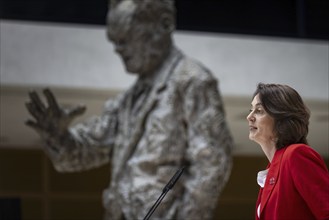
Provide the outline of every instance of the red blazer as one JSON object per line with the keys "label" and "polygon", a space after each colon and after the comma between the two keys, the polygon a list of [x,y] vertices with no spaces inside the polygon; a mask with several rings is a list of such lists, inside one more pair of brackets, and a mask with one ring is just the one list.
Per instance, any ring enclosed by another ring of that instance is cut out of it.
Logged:
{"label": "red blazer", "polygon": [[[294,144],[276,151],[272,161],[268,166],[269,170],[267,176],[264,188],[260,189],[256,205],[256,220],[301,220],[324,219],[329,220],[329,175],[328,170],[321,156],[310,147],[304,144]],[[261,204],[260,215],[258,219],[257,210],[259,204]]]}

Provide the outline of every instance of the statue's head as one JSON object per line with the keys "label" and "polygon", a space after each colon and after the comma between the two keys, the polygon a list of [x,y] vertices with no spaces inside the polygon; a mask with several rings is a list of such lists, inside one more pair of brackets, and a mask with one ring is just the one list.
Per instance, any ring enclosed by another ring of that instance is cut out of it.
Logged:
{"label": "statue's head", "polygon": [[172,39],[171,35],[175,27],[176,20],[175,17],[175,8],[173,0],[111,0],[107,20],[107,35],[109,40],[113,42],[116,51],[121,57],[128,72],[144,75],[153,73],[161,64],[166,56],[167,56],[172,45]]}

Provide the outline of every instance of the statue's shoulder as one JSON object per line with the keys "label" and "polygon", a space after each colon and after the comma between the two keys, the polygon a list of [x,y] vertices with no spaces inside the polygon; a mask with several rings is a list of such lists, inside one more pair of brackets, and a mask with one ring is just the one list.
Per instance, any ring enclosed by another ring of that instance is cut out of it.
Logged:
{"label": "statue's shoulder", "polygon": [[180,61],[175,71],[174,76],[178,81],[183,82],[185,81],[187,83],[196,82],[217,81],[210,69],[205,66],[204,64],[197,60],[193,58],[186,56],[184,56]]}

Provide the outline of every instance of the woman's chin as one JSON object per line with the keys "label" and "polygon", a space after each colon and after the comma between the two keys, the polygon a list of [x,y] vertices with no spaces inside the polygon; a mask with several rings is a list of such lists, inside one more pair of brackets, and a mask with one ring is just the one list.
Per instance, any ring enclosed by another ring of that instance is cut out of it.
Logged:
{"label": "woman's chin", "polygon": [[255,136],[253,134],[249,134],[249,140],[256,142],[255,140]]}

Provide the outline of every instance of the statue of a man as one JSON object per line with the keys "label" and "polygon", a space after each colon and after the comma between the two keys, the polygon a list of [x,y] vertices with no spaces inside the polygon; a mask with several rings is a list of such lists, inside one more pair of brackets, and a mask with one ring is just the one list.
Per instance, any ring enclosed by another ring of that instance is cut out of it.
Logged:
{"label": "statue of a man", "polygon": [[199,63],[187,57],[175,47],[172,38],[172,33],[175,28],[175,11],[174,0],[112,0],[107,19],[107,34],[110,41],[114,44],[116,52],[121,56],[127,72],[139,75],[136,81],[130,88],[115,99],[106,102],[102,114],[87,121],[70,127],[71,120],[84,112],[85,108],[80,106],[72,109],[60,107],[50,90],[44,90],[48,105],[44,104],[35,92],[30,93],[31,100],[26,106],[36,121],[30,120],[26,123],[38,132],[45,144],[45,150],[58,172],[72,172],[86,170],[111,163],[111,180],[109,186],[103,193],[103,202],[106,212],[105,219],[121,220],[126,219],[142,219],[157,199],[166,183],[178,169],[184,166],[185,171],[175,186],[166,196],[152,216],[155,219],[177,219],[188,220],[211,219],[221,191],[228,180],[232,165],[231,152],[233,141],[226,122],[222,99],[219,93],[217,82],[209,70]]}

